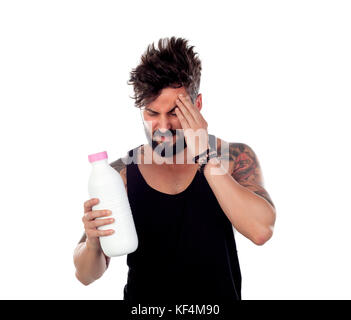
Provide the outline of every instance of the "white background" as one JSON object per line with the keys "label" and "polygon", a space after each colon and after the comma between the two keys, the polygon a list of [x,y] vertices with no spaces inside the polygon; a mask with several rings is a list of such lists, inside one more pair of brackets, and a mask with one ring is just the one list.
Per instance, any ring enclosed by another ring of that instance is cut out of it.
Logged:
{"label": "white background", "polygon": [[236,236],[243,281],[242,299],[350,299],[351,276],[350,239],[351,213],[349,201],[350,181],[349,117],[351,78],[351,7],[349,1],[172,1],[12,1],[0,1],[0,108],[1,161],[0,170],[1,217],[0,246],[0,299],[122,299],[127,273],[126,257],[113,258],[110,267],[101,279],[88,286],[83,285],[74,277],[73,251],[83,232],[83,202],[88,199],[87,182],[90,171],[87,155],[106,150],[110,161],[116,160],[129,150],[146,142],[139,112],[131,100],[132,87],[127,85],[130,71],[136,66],[147,45],[163,37],[177,36],[186,38],[199,54],[203,67],[200,92],[203,96],[203,114],[209,125],[209,132],[229,142],[245,142],[256,152],[264,174],[265,186],[277,207],[277,218],[273,238],[263,246],[257,246],[236,232]]}

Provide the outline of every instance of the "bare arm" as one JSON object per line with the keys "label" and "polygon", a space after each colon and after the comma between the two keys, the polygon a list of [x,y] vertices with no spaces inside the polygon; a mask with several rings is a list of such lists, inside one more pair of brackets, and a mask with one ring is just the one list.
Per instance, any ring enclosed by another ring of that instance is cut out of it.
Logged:
{"label": "bare arm", "polygon": [[[242,234],[258,245],[262,245],[272,236],[276,213],[273,203],[268,193],[263,186],[263,179],[261,169],[257,157],[250,147],[241,143],[230,143],[227,151],[229,154],[219,154],[220,163],[216,166],[215,159],[211,159],[205,168],[204,174],[220,205],[226,215],[236,229]],[[217,170],[222,170],[223,174],[211,174],[211,168]],[[222,162],[229,161],[231,163],[227,164],[228,170],[224,169]]]}
{"label": "bare arm", "polygon": [[[95,220],[96,217],[107,216],[106,210],[100,210],[92,211],[92,207],[97,203],[92,198],[84,203],[84,213],[83,220],[85,231],[82,237],[74,251],[74,264],[76,268],[76,272],[75,274],[78,280],[85,285],[89,284],[101,277],[107,269],[110,262],[110,257],[106,256],[102,251],[98,237],[101,236],[111,234],[109,231],[98,230],[97,227],[101,225],[111,223],[108,219]],[[124,162],[120,159],[110,164],[110,165],[119,172],[124,182],[127,191],[126,170]]]}
{"label": "bare arm", "polygon": [[78,244],[74,252],[74,263],[76,268],[76,272],[75,274],[78,280],[85,285],[88,285],[96,280],[101,277],[106,270],[108,266],[110,259],[109,257],[105,256],[101,248],[95,245],[90,245],[86,237],[85,232],[83,236]]}
{"label": "bare arm", "polygon": [[267,201],[275,208],[274,204],[270,196],[264,187],[263,174],[258,160],[256,155],[252,149],[248,145],[241,143],[230,143],[229,146],[230,151],[230,155],[235,165],[232,171],[232,177],[242,185],[255,193]]}

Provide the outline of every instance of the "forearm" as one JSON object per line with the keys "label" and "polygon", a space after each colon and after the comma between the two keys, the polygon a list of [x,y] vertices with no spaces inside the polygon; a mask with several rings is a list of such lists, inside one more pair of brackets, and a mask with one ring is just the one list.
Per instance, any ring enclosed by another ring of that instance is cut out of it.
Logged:
{"label": "forearm", "polygon": [[256,244],[260,245],[266,242],[272,236],[275,219],[275,210],[268,201],[238,183],[226,170],[221,163],[215,165],[216,159],[211,159],[204,169],[204,174],[222,209],[236,230],[248,238]]}
{"label": "forearm", "polygon": [[89,284],[101,277],[107,268],[107,264],[105,256],[102,250],[98,248],[92,248],[87,245],[87,242],[80,242],[74,252],[74,262],[76,269],[76,275],[77,279],[85,285]]}

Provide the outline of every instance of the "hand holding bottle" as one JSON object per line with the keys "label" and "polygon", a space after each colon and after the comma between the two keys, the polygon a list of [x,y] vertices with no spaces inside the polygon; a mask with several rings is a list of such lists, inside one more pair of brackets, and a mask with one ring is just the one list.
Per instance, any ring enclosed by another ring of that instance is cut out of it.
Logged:
{"label": "hand holding bottle", "polygon": [[[138,239],[130,205],[128,199],[128,197],[122,177],[116,170],[109,165],[107,151],[89,155],[88,159],[92,166],[88,182],[88,191],[90,199],[99,199],[99,203],[87,203],[87,212],[84,219],[87,230],[89,233],[89,239],[92,239],[92,245],[97,246],[97,238],[99,239],[101,248],[106,256],[111,257],[120,256],[134,252],[138,246]],[[100,219],[109,211],[112,213],[109,219],[113,218],[118,221],[118,225],[110,220],[104,219],[103,223],[99,221],[95,221],[95,219]],[[107,227],[108,222],[113,224]],[[110,229],[116,231],[112,233]],[[100,232],[104,230],[109,232]],[[94,206],[94,211],[91,210]]]}
{"label": "hand holding bottle", "polygon": [[[84,215],[82,218],[87,239],[86,238],[86,243],[89,248],[101,249],[99,238],[101,236],[106,236],[110,235],[114,233],[114,229],[103,230],[99,230],[98,227],[105,225],[110,224],[114,222],[114,218],[107,216],[110,216],[112,212],[109,210],[92,210],[92,207],[99,203],[99,199],[93,198],[84,202]],[[102,218],[106,216],[108,218]]]}

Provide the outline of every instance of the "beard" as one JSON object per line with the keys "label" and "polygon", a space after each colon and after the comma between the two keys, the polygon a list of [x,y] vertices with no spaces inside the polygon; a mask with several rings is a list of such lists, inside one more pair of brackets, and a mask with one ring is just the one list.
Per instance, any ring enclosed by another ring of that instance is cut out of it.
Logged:
{"label": "beard", "polygon": [[[182,151],[187,147],[185,138],[183,130],[174,130],[170,129],[165,132],[155,131],[152,137],[146,128],[144,127],[145,132],[147,140],[153,151],[163,158],[170,158],[174,156],[178,153]],[[162,136],[168,138],[168,141],[156,141],[157,138]],[[173,144],[173,137],[176,136],[175,142]]]}

